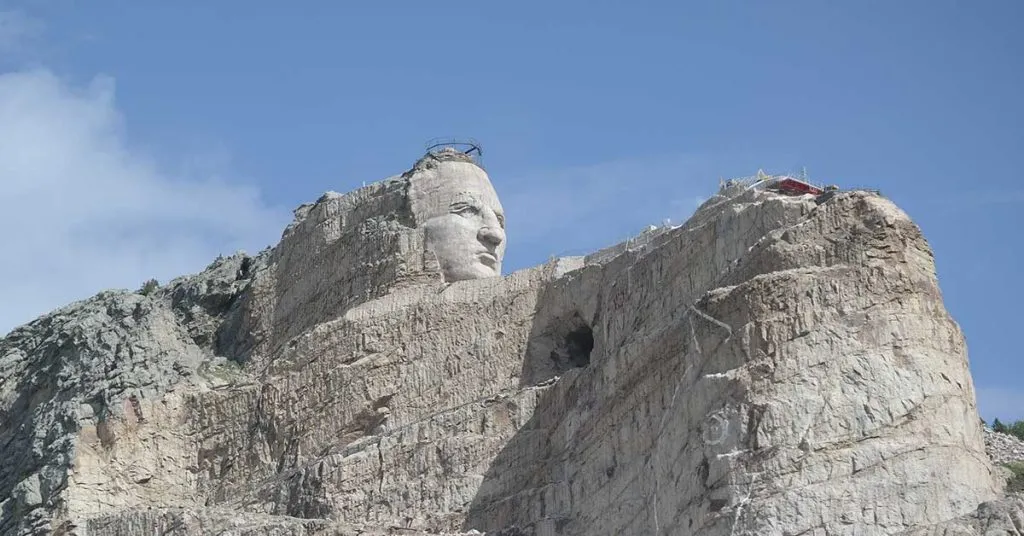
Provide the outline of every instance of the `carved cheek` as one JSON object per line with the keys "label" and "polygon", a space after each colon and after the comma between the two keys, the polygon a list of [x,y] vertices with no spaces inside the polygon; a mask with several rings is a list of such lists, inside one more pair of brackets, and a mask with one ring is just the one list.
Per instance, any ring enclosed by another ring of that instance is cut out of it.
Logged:
{"label": "carved cheek", "polygon": [[458,234],[460,241],[464,239],[469,240],[475,240],[476,233],[483,227],[482,221],[479,216],[463,217],[465,216],[454,216],[454,222],[452,222],[453,232]]}
{"label": "carved cheek", "polygon": [[430,220],[425,226],[427,242],[427,246],[433,249],[438,255],[446,257],[449,262],[470,252],[476,242],[476,236],[478,225],[475,218],[468,218],[453,214],[449,214]]}

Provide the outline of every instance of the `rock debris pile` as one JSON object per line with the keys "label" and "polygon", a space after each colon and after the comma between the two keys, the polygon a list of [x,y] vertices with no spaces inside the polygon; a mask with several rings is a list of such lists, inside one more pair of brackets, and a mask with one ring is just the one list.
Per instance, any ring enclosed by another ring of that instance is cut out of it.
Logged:
{"label": "rock debris pile", "polygon": [[986,427],[984,430],[984,438],[986,450],[993,462],[999,464],[1003,464],[1017,462],[1024,462],[1024,442],[1017,438],[1011,435],[994,431]]}

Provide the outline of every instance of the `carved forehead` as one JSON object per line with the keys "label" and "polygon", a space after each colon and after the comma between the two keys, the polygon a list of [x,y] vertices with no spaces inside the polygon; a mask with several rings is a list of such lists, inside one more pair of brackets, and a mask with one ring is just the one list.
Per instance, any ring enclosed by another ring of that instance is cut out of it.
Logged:
{"label": "carved forehead", "polygon": [[502,209],[499,199],[486,173],[479,167],[471,163],[443,161],[429,169],[417,170],[410,178],[410,199],[416,219],[420,222],[448,213],[450,204],[456,201],[466,201],[474,199],[500,213]]}

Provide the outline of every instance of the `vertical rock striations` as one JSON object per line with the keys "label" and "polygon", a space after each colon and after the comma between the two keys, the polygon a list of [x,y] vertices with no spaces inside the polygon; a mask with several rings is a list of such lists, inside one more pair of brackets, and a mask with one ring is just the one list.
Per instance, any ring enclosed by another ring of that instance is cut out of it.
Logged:
{"label": "vertical rock striations", "polygon": [[254,257],[236,255],[148,294],[108,291],[19,327],[0,342],[0,534],[561,534],[981,534],[986,526],[1014,527],[1021,517],[1019,498],[999,499],[1002,481],[985,452],[962,334],[943,306],[929,246],[909,218],[887,200],[868,192],[844,192],[822,200],[726,187],[681,227],[654,229],[612,248],[498,277],[504,246],[504,215],[483,170],[463,155],[446,152],[427,156],[406,173],[345,195],[330,193],[299,210],[277,246]]}

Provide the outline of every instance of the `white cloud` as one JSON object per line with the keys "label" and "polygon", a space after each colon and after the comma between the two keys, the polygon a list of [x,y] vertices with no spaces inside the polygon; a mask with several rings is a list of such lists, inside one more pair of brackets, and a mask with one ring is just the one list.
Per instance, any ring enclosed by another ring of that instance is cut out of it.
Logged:
{"label": "white cloud", "polygon": [[[238,249],[258,250],[276,241],[289,216],[287,212],[266,206],[255,188],[229,183],[216,176],[169,173],[130,147],[114,99],[114,84],[111,78],[98,77],[85,87],[74,87],[45,70],[0,74],[0,229],[4,234],[0,244],[0,334],[54,308],[108,288],[136,288],[150,276],[162,280],[200,270],[219,253],[231,253]],[[182,158],[182,168],[188,169],[188,158]]]}
{"label": "white cloud", "polygon": [[1011,422],[1024,419],[1024,390],[996,387],[978,387],[976,390],[979,412],[986,422],[992,422],[996,417],[1005,422]]}

